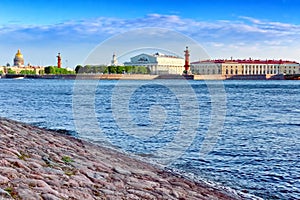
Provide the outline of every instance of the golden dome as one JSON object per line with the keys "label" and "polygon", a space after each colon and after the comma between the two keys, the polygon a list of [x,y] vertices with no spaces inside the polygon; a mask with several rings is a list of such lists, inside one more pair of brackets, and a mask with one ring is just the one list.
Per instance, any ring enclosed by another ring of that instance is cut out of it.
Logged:
{"label": "golden dome", "polygon": [[20,49],[18,49],[18,52],[17,52],[13,61],[14,62],[14,66],[24,66],[24,61],[22,53],[21,54]]}
{"label": "golden dome", "polygon": [[21,52],[20,53],[20,49],[18,49],[18,51],[15,56],[16,57],[23,58],[23,56]]}

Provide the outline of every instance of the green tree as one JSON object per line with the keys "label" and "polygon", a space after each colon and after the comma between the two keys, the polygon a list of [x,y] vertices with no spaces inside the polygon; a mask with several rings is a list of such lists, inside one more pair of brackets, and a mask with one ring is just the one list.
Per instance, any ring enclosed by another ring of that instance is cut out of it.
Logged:
{"label": "green tree", "polygon": [[10,74],[16,74],[16,71],[15,71],[10,68],[9,67],[7,73]]}
{"label": "green tree", "polygon": [[106,74],[108,74],[109,73],[108,68],[109,67],[106,67],[103,73]]}
{"label": "green tree", "polygon": [[55,66],[47,66],[49,67],[45,67],[44,72],[47,74],[55,74],[53,75],[58,74],[74,74],[74,72],[72,71],[70,71],[64,68],[59,68]]}
{"label": "green tree", "polygon": [[77,65],[75,68],[75,70],[76,74],[81,73],[83,73],[83,66],[81,65]]}
{"label": "green tree", "polygon": [[131,68],[132,70],[132,66],[125,66],[125,72],[128,73],[132,73]]}
{"label": "green tree", "polygon": [[47,68],[46,66],[44,70],[46,74],[55,74],[56,70],[55,71],[55,67],[51,66],[47,66]]}
{"label": "green tree", "polygon": [[27,75],[31,75],[36,74],[36,72],[32,70],[22,70],[21,69],[20,74]]}
{"label": "green tree", "polygon": [[117,69],[116,70],[118,74],[123,74],[125,71],[125,67],[123,66],[117,66]]}
{"label": "green tree", "polygon": [[91,70],[92,66],[90,65],[85,65],[84,68],[84,72],[87,73],[91,73]]}
{"label": "green tree", "polygon": [[108,73],[111,74],[116,74],[117,72],[116,67],[114,66],[108,66]]}
{"label": "green tree", "polygon": [[137,67],[137,73],[140,74],[147,74],[147,69],[144,67]]}

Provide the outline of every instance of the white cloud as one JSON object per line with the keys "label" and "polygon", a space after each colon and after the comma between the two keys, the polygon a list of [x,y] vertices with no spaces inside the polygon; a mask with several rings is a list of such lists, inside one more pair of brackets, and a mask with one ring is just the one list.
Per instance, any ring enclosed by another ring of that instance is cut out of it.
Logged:
{"label": "white cloud", "polygon": [[21,33],[30,35],[36,33],[43,34],[46,38],[50,35],[64,35],[66,40],[72,38],[78,38],[87,37],[90,39],[94,36],[104,35],[106,36],[120,33],[137,28],[152,27],[167,28],[181,32],[187,35],[197,36],[195,35],[204,36],[211,39],[221,38],[220,39],[227,39],[246,38],[249,40],[259,40],[263,41],[267,38],[272,39],[283,39],[284,36],[299,37],[300,26],[298,25],[275,22],[269,22],[243,16],[238,18],[245,20],[230,21],[226,20],[212,21],[200,21],[184,18],[174,15],[149,14],[143,18],[129,19],[109,18],[101,17],[93,19],[89,19],[78,21],[68,21],[63,23],[51,25],[30,26],[10,25],[0,27],[0,37],[6,36],[4,34]]}
{"label": "white cloud", "polygon": [[[55,44],[59,49],[67,45],[77,46],[81,49],[81,44],[93,44],[95,46],[106,38],[137,28],[156,27],[169,29],[180,32],[192,38],[200,43],[205,48],[209,49],[212,56],[217,55],[221,57],[220,53],[224,53],[224,56],[231,54],[233,57],[249,54],[269,54],[261,50],[274,53],[273,57],[280,57],[285,55],[294,56],[297,58],[294,52],[299,52],[296,50],[300,45],[300,25],[269,21],[265,20],[242,16],[233,21],[226,20],[206,21],[201,21],[188,18],[182,18],[176,15],[149,14],[144,17],[132,19],[126,19],[102,17],[77,21],[67,21],[63,23],[48,25],[23,25],[11,24],[0,27],[0,41],[2,46],[17,46],[21,43],[25,45],[32,45],[41,46],[41,48],[47,48],[48,44],[52,49]],[[80,54],[88,53],[90,50],[82,50]],[[282,46],[283,51],[277,49]],[[0,60],[3,63],[8,62]]]}

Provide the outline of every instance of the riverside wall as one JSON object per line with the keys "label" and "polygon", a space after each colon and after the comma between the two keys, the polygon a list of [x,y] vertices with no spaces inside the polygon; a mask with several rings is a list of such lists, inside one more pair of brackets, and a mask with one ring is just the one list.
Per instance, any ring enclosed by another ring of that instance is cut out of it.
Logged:
{"label": "riverside wall", "polygon": [[150,164],[121,152],[108,148],[98,146],[76,138],[11,120],[0,118],[0,200],[16,199],[49,200],[72,199],[84,200],[103,199],[166,199],[170,200],[175,199],[202,200],[215,199],[253,199],[246,195],[219,187],[213,187],[207,183],[197,182],[183,176],[167,171],[160,167]]}
{"label": "riverside wall", "polygon": [[21,78],[19,77],[34,79],[66,79],[97,80],[143,80],[166,79],[177,79],[200,80],[300,80],[300,75],[285,75],[281,74],[273,75],[275,74],[257,75],[223,75],[219,74],[213,75],[162,75],[138,74],[82,74],[60,75],[30,75],[12,74],[8,74],[2,77],[5,78]]}

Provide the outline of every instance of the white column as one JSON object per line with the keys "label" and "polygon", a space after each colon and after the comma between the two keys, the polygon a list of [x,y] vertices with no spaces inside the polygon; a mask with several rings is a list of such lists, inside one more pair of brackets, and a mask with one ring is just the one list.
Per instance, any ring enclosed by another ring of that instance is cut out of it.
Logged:
{"label": "white column", "polygon": [[270,73],[273,74],[274,74],[274,69],[272,65],[270,67]]}
{"label": "white column", "polygon": [[261,67],[263,66],[259,65],[258,70],[258,74],[261,74]]}
{"label": "white column", "polygon": [[274,74],[275,73],[274,66],[272,65],[270,66],[272,74]]}

